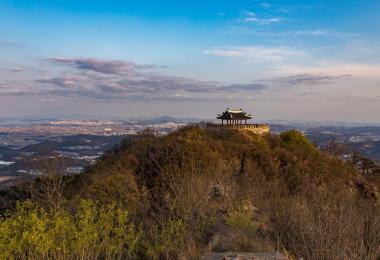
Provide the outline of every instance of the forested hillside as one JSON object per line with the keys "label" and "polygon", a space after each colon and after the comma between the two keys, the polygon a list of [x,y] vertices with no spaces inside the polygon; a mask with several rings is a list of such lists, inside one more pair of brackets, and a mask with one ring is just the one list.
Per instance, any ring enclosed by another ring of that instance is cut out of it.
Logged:
{"label": "forested hillside", "polygon": [[78,175],[63,177],[53,169],[48,176],[18,187],[3,191],[1,200],[2,216],[0,227],[0,259],[196,259],[208,252],[238,251],[253,252],[278,250],[288,257],[303,257],[307,259],[376,259],[380,254],[380,222],[377,187],[352,166],[337,159],[333,155],[319,151],[298,132],[291,131],[278,135],[259,136],[231,129],[214,129],[187,127],[171,134],[158,137],[147,131],[134,140],[128,139],[110,151],[95,165]]}

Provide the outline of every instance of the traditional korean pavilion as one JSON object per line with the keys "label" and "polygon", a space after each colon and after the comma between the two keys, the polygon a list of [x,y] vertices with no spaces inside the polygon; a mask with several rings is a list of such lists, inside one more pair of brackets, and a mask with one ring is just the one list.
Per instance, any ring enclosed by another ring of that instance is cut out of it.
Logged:
{"label": "traditional korean pavilion", "polygon": [[240,109],[236,110],[227,108],[225,111],[220,114],[217,115],[217,119],[221,120],[223,124],[214,124],[209,126],[212,127],[216,127],[231,128],[238,129],[243,131],[247,131],[260,135],[266,134],[270,132],[270,126],[267,124],[257,124],[247,123],[247,119],[248,121],[254,117],[250,114],[249,114],[242,109]]}
{"label": "traditional korean pavilion", "polygon": [[219,114],[218,113],[217,119],[218,119],[222,120],[222,124],[224,124],[225,121],[226,123],[227,124],[247,124],[247,120],[252,119],[252,115],[251,114],[247,114],[244,110],[241,109],[237,110],[232,110],[228,108],[223,113]]}

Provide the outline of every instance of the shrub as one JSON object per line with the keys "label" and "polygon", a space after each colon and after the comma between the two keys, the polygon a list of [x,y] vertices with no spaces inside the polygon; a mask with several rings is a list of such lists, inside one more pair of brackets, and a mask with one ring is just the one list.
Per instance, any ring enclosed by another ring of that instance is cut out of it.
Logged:
{"label": "shrub", "polygon": [[363,201],[358,201],[363,205],[359,207],[353,202],[354,198],[349,196],[345,197],[337,196],[329,194],[323,195],[315,195],[313,199],[308,199],[304,196],[299,196],[292,198],[283,198],[273,205],[273,213],[272,218],[275,230],[285,248],[296,256],[303,257],[307,259],[378,259],[380,251],[380,217],[378,208],[374,205],[367,204]]}
{"label": "shrub", "polygon": [[248,201],[244,201],[240,204],[230,210],[227,214],[225,220],[226,224],[230,226],[238,235],[238,241],[237,241],[239,249],[244,251],[251,250],[254,246],[255,237],[257,229],[257,225],[253,222],[253,208],[252,204]]}
{"label": "shrub", "polygon": [[177,258],[179,253],[184,247],[185,242],[188,237],[187,225],[186,221],[182,218],[176,219],[172,218],[165,221],[159,225],[155,225],[151,226],[148,234],[150,243],[147,246],[146,253],[150,258],[157,259],[163,257],[166,259],[170,259]]}
{"label": "shrub", "polygon": [[302,153],[306,155],[312,153],[310,154],[314,154],[317,153],[317,149],[306,139],[306,137],[299,132],[295,130],[289,130],[291,131],[284,132],[280,134],[281,142],[282,146],[293,150],[298,150]]}
{"label": "shrub", "polygon": [[0,221],[0,259],[95,259],[99,258],[108,259],[118,259],[135,256],[142,234],[141,230],[133,224],[129,222],[128,215],[128,210],[118,207],[114,204],[106,206],[100,207],[92,201],[83,200],[77,213],[73,215],[62,209],[56,209],[50,212],[28,201],[18,204],[16,211],[13,215],[9,215]]}

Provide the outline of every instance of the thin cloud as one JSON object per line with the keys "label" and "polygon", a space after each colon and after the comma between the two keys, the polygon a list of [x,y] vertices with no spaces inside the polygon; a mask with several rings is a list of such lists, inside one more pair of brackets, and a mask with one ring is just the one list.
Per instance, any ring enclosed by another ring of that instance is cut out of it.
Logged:
{"label": "thin cloud", "polygon": [[138,65],[134,63],[130,62],[123,61],[117,60],[103,60],[92,58],[74,58],[54,57],[46,59],[52,63],[70,66],[80,70],[92,71],[100,73],[115,75],[125,75],[139,69],[152,69],[158,66],[148,64]]}
{"label": "thin cloud", "polygon": [[15,66],[17,67],[12,67],[8,69],[9,71],[14,72],[22,72],[31,71],[32,69],[32,68],[25,66]]}
{"label": "thin cloud", "polygon": [[346,74],[333,76],[329,75],[322,75],[302,74],[298,74],[300,75],[295,75],[284,77],[277,78],[273,80],[274,82],[283,83],[290,85],[310,85],[327,84],[333,82],[331,81],[346,79],[352,77],[352,75],[344,75]]}
{"label": "thin cloud", "polygon": [[225,91],[230,91],[234,92],[243,91],[259,91],[267,89],[267,86],[263,84],[258,83],[254,83],[252,84],[235,84],[227,85],[220,87]]}
{"label": "thin cloud", "polygon": [[313,66],[303,66],[299,65],[293,66],[284,66],[282,71],[284,74],[291,75],[307,74],[316,75],[328,75],[332,76],[341,75],[351,75],[356,78],[379,79],[380,77],[380,66],[376,64],[370,64],[348,63],[342,63],[332,60],[325,60],[320,64],[316,64]]}
{"label": "thin cloud", "polygon": [[290,12],[293,8],[294,7],[288,6],[283,6],[277,5],[270,3],[266,2],[262,2],[260,5],[260,7],[265,9],[269,11],[269,10],[275,12],[282,13],[286,13]]}
{"label": "thin cloud", "polygon": [[273,32],[265,30],[261,30],[256,27],[247,26],[246,24],[236,24],[238,25],[233,25],[229,27],[226,31],[226,33],[233,34],[243,34],[255,36],[260,37],[280,39],[294,38],[313,37],[346,39],[350,39],[360,37],[360,34],[351,32],[343,32],[324,29],[297,30],[293,30],[277,32]]}
{"label": "thin cloud", "polygon": [[306,53],[302,51],[284,47],[280,47],[272,48],[260,46],[243,46],[239,47],[229,47],[223,48],[215,47],[207,50],[203,52],[204,54],[222,57],[233,58],[237,58],[247,60],[254,62],[264,63],[271,62],[277,62],[296,57],[302,57],[306,56]]}
{"label": "thin cloud", "polygon": [[53,77],[45,79],[39,79],[35,80],[36,83],[40,83],[49,84],[60,87],[60,88],[71,89],[75,89],[80,87],[81,85],[82,79],[78,77],[71,76],[65,77],[66,76],[62,76],[60,77]]}
{"label": "thin cloud", "polygon": [[0,83],[0,94],[3,96],[21,96],[32,95],[40,93],[42,93],[37,89],[25,87],[22,83],[9,82],[6,82],[4,83]]}
{"label": "thin cloud", "polygon": [[14,48],[21,48],[25,47],[25,45],[20,43],[9,41],[0,41],[0,48],[4,47],[5,48],[9,48],[7,47]]}
{"label": "thin cloud", "polygon": [[[378,62],[368,63],[362,63],[354,62],[334,56],[334,54],[329,54],[332,50],[328,49],[326,52],[324,48],[307,50],[284,46],[275,47],[253,46],[239,46],[237,47],[215,47],[203,51],[204,54],[227,59],[235,62],[239,62],[241,66],[251,66],[257,71],[270,77],[278,77],[290,75],[327,75],[332,76],[347,75],[351,75],[356,78],[380,78],[380,68]],[[366,60],[376,56],[376,49],[365,48],[365,52],[358,53],[358,48],[356,48],[356,56],[366,57],[367,54]]]}
{"label": "thin cloud", "polygon": [[284,21],[286,19],[282,17],[258,17],[255,12],[245,11],[243,13],[244,17],[240,19],[241,22],[246,23],[254,23],[260,25],[267,25],[279,23]]}
{"label": "thin cloud", "polygon": [[274,6],[272,4],[265,2],[264,2],[260,4],[263,8],[268,9],[272,8]]}

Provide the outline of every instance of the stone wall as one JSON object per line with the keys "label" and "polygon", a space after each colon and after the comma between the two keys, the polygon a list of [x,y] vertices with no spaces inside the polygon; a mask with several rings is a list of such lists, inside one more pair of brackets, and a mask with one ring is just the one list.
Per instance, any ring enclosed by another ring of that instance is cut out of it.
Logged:
{"label": "stone wall", "polygon": [[270,126],[267,124],[223,124],[208,124],[207,127],[224,128],[229,128],[242,130],[247,131],[249,131],[253,133],[261,135],[266,134],[270,132]]}

